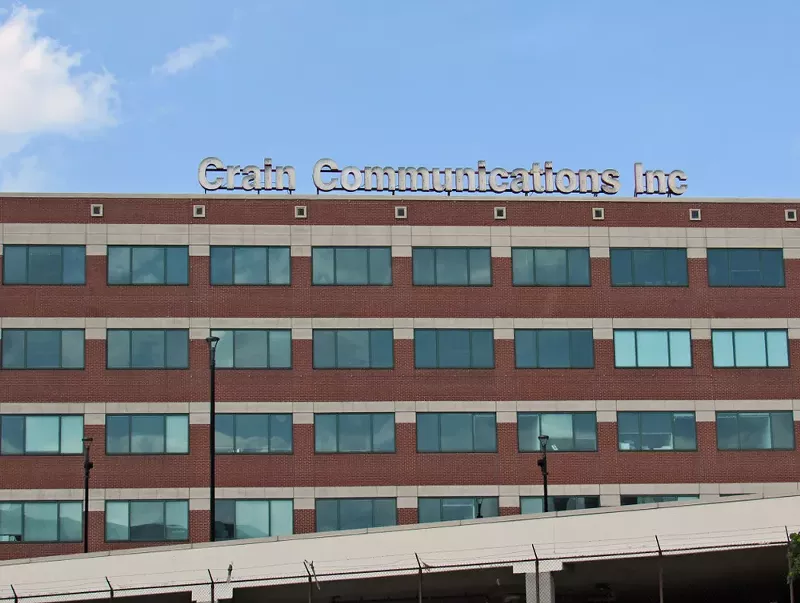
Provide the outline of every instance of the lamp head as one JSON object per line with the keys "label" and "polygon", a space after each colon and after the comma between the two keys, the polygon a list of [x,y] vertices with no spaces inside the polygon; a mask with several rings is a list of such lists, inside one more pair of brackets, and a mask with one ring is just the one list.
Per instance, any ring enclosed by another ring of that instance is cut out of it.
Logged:
{"label": "lamp head", "polygon": [[540,443],[540,446],[542,450],[546,450],[549,439],[548,435],[543,434],[538,436],[538,439]]}
{"label": "lamp head", "polygon": [[210,336],[206,338],[206,342],[213,348],[215,348],[220,339],[219,337],[215,336]]}

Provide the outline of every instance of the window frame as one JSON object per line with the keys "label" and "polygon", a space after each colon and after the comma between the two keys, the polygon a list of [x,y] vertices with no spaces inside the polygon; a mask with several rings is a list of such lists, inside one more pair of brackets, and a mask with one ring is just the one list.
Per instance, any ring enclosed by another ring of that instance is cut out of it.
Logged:
{"label": "window frame", "polygon": [[[123,457],[166,456],[188,456],[191,452],[191,425],[189,413],[107,413],[105,417],[104,430],[105,428],[105,438],[104,443],[106,456]],[[143,417],[161,417],[164,436],[163,439],[163,452],[131,452],[133,432],[133,417]],[[187,421],[187,427],[186,434],[187,436],[185,452],[169,452],[166,450],[168,437],[167,430],[167,417],[185,417]],[[109,452],[109,434],[108,423],[110,417],[125,417],[127,424],[128,452]]]}
{"label": "window frame", "polygon": [[[512,247],[511,251],[512,265],[511,269],[512,273],[512,286],[517,287],[592,287],[592,265],[590,251],[588,247]],[[550,251],[555,250],[562,250],[566,252],[566,284],[540,284],[536,282],[536,256],[537,250],[546,250]],[[532,252],[533,282],[529,284],[523,283],[517,283],[514,278],[514,272],[513,263],[515,251],[528,251]],[[580,250],[586,252],[588,275],[588,283],[573,284],[569,283],[570,263],[570,250]]]}
{"label": "window frame", "polygon": [[[583,329],[572,329],[568,328],[558,329],[549,329],[522,328],[518,329],[514,329],[514,368],[521,370],[593,370],[595,367],[595,344],[593,331],[591,328]],[[570,361],[570,366],[548,367],[538,366],[541,354],[539,333],[543,331],[569,333],[568,346]],[[572,366],[574,354],[573,350],[575,346],[574,341],[574,336],[575,332],[588,333],[591,337],[592,344],[591,349],[592,362],[590,366]],[[520,366],[517,341],[517,335],[524,333],[535,333],[535,351],[536,355],[535,362],[538,365],[533,367],[524,366]]]}
{"label": "window frame", "polygon": [[[659,411],[617,411],[617,417],[616,421],[617,431],[617,451],[624,453],[673,453],[698,452],[697,424],[696,411]],[[624,414],[637,415],[637,420],[638,436],[641,442],[642,434],[642,415],[649,414],[667,414],[671,415],[671,424],[673,443],[676,437],[675,428],[677,414],[691,414],[694,419],[694,447],[690,448],[652,449],[645,449],[641,447],[634,449],[625,449],[621,448],[621,435],[619,417],[620,414]]]}
{"label": "window frame", "polygon": [[[414,328],[414,370],[492,370],[496,368],[496,355],[494,333],[494,329],[476,328]],[[470,366],[466,367],[441,367],[439,338],[442,331],[452,332],[455,331],[463,331],[469,333],[470,362]],[[416,350],[417,336],[421,332],[431,332],[435,333],[436,339],[436,366],[430,367],[429,366],[423,367],[418,366]],[[491,366],[472,366],[474,354],[473,351],[474,344],[473,337],[476,332],[487,332],[491,334],[492,349],[492,362]]]}
{"label": "window frame", "polygon": [[[166,286],[189,286],[190,282],[191,263],[188,245],[108,245],[106,252],[106,286],[110,287],[125,286],[153,286],[157,287]],[[133,249],[154,249],[163,250],[164,282],[152,283],[133,283]],[[167,283],[167,248],[177,248],[186,250],[187,262],[186,282],[176,283]],[[110,250],[125,248],[129,249],[128,258],[128,273],[130,282],[122,283],[112,283],[110,280]]]}
{"label": "window frame", "polygon": [[[189,370],[191,367],[191,343],[190,330],[183,328],[168,328],[164,329],[154,328],[135,328],[131,329],[119,328],[111,328],[106,330],[106,370],[120,370],[124,371],[133,370],[166,370],[170,371],[183,370]],[[132,333],[145,331],[160,332],[163,334],[164,344],[164,352],[165,366],[152,367],[142,367],[134,366],[116,367],[109,366],[109,360],[110,350],[108,334],[111,332],[129,332],[128,353],[132,366],[133,356],[133,338]],[[167,350],[167,332],[183,332],[186,334],[187,344],[186,366],[172,367],[166,366]]]}
{"label": "window frame", "polygon": [[[706,281],[708,288],[745,288],[758,289],[762,288],[773,289],[787,288],[786,277],[786,260],[784,249],[780,247],[776,248],[714,248],[712,247],[707,249],[706,260],[707,277]],[[764,284],[754,285],[711,284],[711,276],[710,261],[708,257],[709,253],[713,254],[721,252],[726,254],[726,260],[727,282],[730,283],[730,251],[739,251],[758,252],[759,268],[759,273],[760,279],[763,284],[763,252],[767,251],[772,252],[779,252],[781,255],[781,262],[782,284],[778,285],[765,285]]]}
{"label": "window frame", "polygon": [[[216,448],[216,435],[215,438],[215,456],[220,455],[230,456],[269,455],[294,455],[294,439],[292,413],[278,412],[267,413],[263,412],[247,413],[224,412],[215,414],[215,421],[222,417],[233,416],[233,451],[221,451]],[[235,450],[236,446],[237,428],[237,416],[267,416],[268,430],[266,438],[268,443],[272,440],[272,417],[277,416],[288,417],[289,421],[291,438],[290,442],[290,450],[274,450],[270,449],[266,451],[254,451],[238,452]],[[214,426],[216,433],[216,422]]]}
{"label": "window frame", "polygon": [[[417,412],[415,421],[416,451],[419,454],[496,454],[498,449],[497,417],[495,412],[466,411],[440,412],[432,411],[434,412]],[[471,418],[472,440],[472,450],[442,450],[442,415],[452,416],[453,415],[469,416]],[[475,446],[476,433],[475,418],[480,415],[491,416],[494,421],[494,450],[477,450]],[[437,420],[437,430],[438,434],[437,438],[438,450],[420,450],[419,423],[419,418],[421,415],[432,416],[436,416]]]}
{"label": "window frame", "polygon": [[[274,328],[266,329],[211,329],[210,336],[217,336],[221,332],[232,333],[233,340],[232,344],[233,348],[233,362],[234,366],[221,366],[217,363],[215,366],[216,370],[228,371],[231,370],[251,370],[255,371],[268,370],[291,370],[293,367],[293,347],[292,332],[291,328],[286,329]],[[262,332],[266,333],[267,343],[266,352],[268,364],[270,363],[271,355],[271,346],[269,333],[273,332],[280,332],[289,334],[289,366],[246,367],[236,367],[236,340],[239,332]]]}
{"label": "window frame", "polygon": [[[358,287],[391,287],[393,284],[393,272],[391,246],[369,245],[371,246],[338,246],[322,245],[311,247],[311,285],[325,287],[347,286]],[[367,283],[338,283],[337,272],[338,253],[340,250],[351,251],[365,251],[367,258]],[[329,250],[333,252],[333,274],[334,282],[330,283],[319,283],[314,281],[314,254],[316,250]],[[373,259],[372,250],[384,250],[388,251],[389,257],[389,283],[369,283]]]}
{"label": "window frame", "polygon": [[[104,503],[104,542],[109,543],[174,543],[189,542],[191,539],[191,513],[188,499],[125,499],[121,500],[106,500]],[[164,525],[163,523],[164,538],[159,540],[145,540],[133,539],[130,537],[131,523],[131,505],[140,503],[161,503],[163,508]],[[166,503],[179,502],[186,504],[186,539],[167,539],[166,534],[167,530]],[[127,504],[127,517],[128,539],[108,539],[108,515],[107,508],[109,503],[123,503]]]}
{"label": "window frame", "polygon": [[[680,329],[658,328],[649,329],[635,328],[617,328],[612,330],[612,340],[614,348],[614,370],[686,370],[694,368],[694,352],[691,334],[691,329]],[[668,364],[657,366],[639,366],[639,355],[638,340],[640,332],[657,333],[667,333],[667,342]],[[634,333],[634,355],[636,359],[636,366],[618,366],[616,356],[616,333]],[[689,354],[690,364],[687,366],[672,366],[670,334],[675,332],[686,333],[689,335]]]}
{"label": "window frame", "polygon": [[[31,544],[35,545],[42,544],[52,544],[83,543],[83,523],[84,519],[81,501],[65,500],[24,500],[20,501],[16,500],[0,500],[0,504],[7,505],[20,505],[22,534],[20,540],[0,540],[0,546],[11,544]],[[57,540],[26,540],[25,535],[26,515],[24,506],[30,504],[36,505],[53,504],[57,506],[56,518],[57,536]],[[65,540],[61,538],[62,527],[61,524],[61,506],[64,504],[71,504],[80,509],[79,518],[80,538],[76,540]],[[0,536],[10,536],[10,534],[0,534]]]}
{"label": "window frame", "polygon": [[[542,450],[539,444],[533,449],[523,448],[522,435],[522,431],[519,427],[520,423],[520,416],[538,416],[538,430],[541,435],[541,424],[543,415],[570,415],[572,423],[572,438],[573,448],[568,450],[557,450],[549,448],[552,442],[548,442],[547,452],[552,454],[573,453],[595,453],[599,451],[599,441],[597,411],[517,411],[517,452],[523,454],[541,454]],[[594,449],[580,449],[575,447],[576,440],[575,435],[576,430],[575,425],[575,415],[594,415]]]}
{"label": "window frame", "polygon": [[220,508],[220,502],[229,502],[233,503],[233,526],[234,536],[230,538],[223,537],[217,533],[217,526],[218,522],[216,516],[214,519],[215,541],[228,542],[253,540],[257,538],[237,538],[235,534],[237,529],[237,502],[251,502],[267,503],[267,512],[269,519],[269,535],[261,538],[275,538],[281,535],[276,536],[273,531],[272,518],[272,502],[288,502],[291,508],[292,516],[292,528],[291,535],[295,534],[294,527],[294,500],[291,498],[257,498],[253,499],[245,498],[217,498],[216,501],[215,511]]}
{"label": "window frame", "polygon": [[[393,328],[359,328],[351,329],[329,328],[314,328],[312,331],[312,370],[343,370],[362,371],[385,370],[393,370],[396,362],[394,344],[394,332]],[[372,357],[372,342],[371,333],[378,331],[390,332],[391,336],[391,342],[392,362],[391,366],[346,367],[342,367],[338,366],[339,362],[338,353],[338,335],[341,331],[354,332],[365,332],[369,334],[368,339],[370,362]],[[336,334],[334,348],[335,366],[321,367],[317,365],[314,350],[314,339],[319,332],[332,332]]]}
{"label": "window frame", "polygon": [[[725,370],[733,369],[738,370],[788,369],[792,367],[790,342],[789,338],[788,329],[711,329],[711,336],[712,360],[712,368],[716,370],[720,369]],[[763,334],[765,356],[767,360],[767,364],[763,366],[738,366],[736,363],[736,333],[741,332],[750,333],[759,332]],[[771,366],[769,363],[769,347],[767,343],[767,334],[771,332],[783,333],[786,337],[787,359],[787,364]],[[714,343],[714,333],[731,333],[731,350],[733,358],[733,364],[728,366],[726,365],[717,365],[715,360]]]}
{"label": "window frame", "polygon": [[[417,510],[418,524],[441,523],[455,521],[476,521],[480,519],[492,518],[501,516],[500,503],[499,496],[463,496],[458,495],[454,496],[424,496],[418,497]],[[472,501],[474,517],[469,519],[455,520],[449,520],[441,519],[443,506],[445,500],[461,500],[465,501],[470,500]],[[435,521],[421,521],[420,504],[421,500],[434,500],[438,502],[439,508],[439,519]],[[497,506],[497,515],[493,515],[477,517],[479,510],[479,505],[478,501],[481,501],[489,499],[495,502]]]}
{"label": "window frame", "polygon": [[[0,331],[0,370],[18,370],[81,371],[86,370],[86,336],[85,329],[32,328],[2,328]],[[28,337],[31,331],[42,331],[57,332],[59,335],[59,367],[28,367]],[[4,346],[3,342],[9,332],[24,332],[24,366],[20,367],[6,367],[5,363]],[[64,332],[72,332],[81,333],[82,337],[82,352],[83,362],[81,367],[63,367],[63,336]]]}
{"label": "window frame", "polygon": [[[412,249],[412,286],[427,287],[491,287],[494,283],[494,275],[492,263],[491,246],[414,246]],[[439,284],[436,272],[437,255],[439,250],[465,250],[466,254],[467,268],[467,283],[453,284]],[[414,273],[414,255],[417,250],[431,250],[434,255],[434,264],[433,283],[418,283]],[[485,250],[489,255],[489,283],[472,284],[472,278],[470,256],[470,250]]]}
{"label": "window frame", "polygon": [[[2,436],[3,422],[6,417],[23,418],[22,424],[23,428],[22,434],[23,452],[20,454],[4,454],[0,444],[0,457],[25,457],[30,456],[35,457],[60,456],[78,456],[82,454],[82,451],[65,453],[61,451],[62,445],[63,423],[64,417],[79,417],[82,422],[81,435],[85,436],[85,416],[81,414],[11,414],[0,414],[0,437]],[[50,452],[27,452],[27,434],[28,430],[27,421],[27,417],[46,418],[58,418],[58,440],[59,452],[54,453]]]}
{"label": "window frame", "polygon": [[[797,439],[795,431],[795,423],[792,410],[783,411],[738,411],[732,410],[730,411],[716,411],[715,416],[715,434],[717,450],[721,452],[789,452],[797,450]],[[769,418],[770,438],[773,439],[773,427],[774,415],[778,414],[783,415],[788,415],[791,421],[792,429],[792,446],[784,448],[777,448],[773,446],[769,448],[744,448],[741,446],[742,432],[739,426],[740,416],[744,414],[768,414]],[[719,425],[719,415],[735,415],[737,424],[737,440],[739,444],[737,448],[720,448]]]}
{"label": "window frame", "polygon": [[[86,286],[87,282],[87,262],[86,245],[33,244],[6,244],[2,246],[4,250],[3,257],[3,275],[2,282],[3,286],[29,286],[33,287],[50,286],[70,286],[77,287]],[[61,283],[30,283],[30,248],[46,248],[59,248],[61,251],[60,255],[61,259]],[[83,283],[63,283],[65,270],[64,255],[64,248],[74,248],[83,250]],[[23,248],[26,250],[25,259],[25,282],[8,282],[6,279],[6,258],[7,254],[6,250],[10,248]]]}
{"label": "window frame", "polygon": [[[284,287],[291,286],[292,282],[292,267],[291,246],[269,245],[212,245],[210,248],[208,263],[209,269],[209,286],[216,287],[230,287],[234,286],[251,287],[263,286],[274,287]],[[254,248],[266,249],[266,283],[237,283],[235,278],[236,270],[236,249],[252,249]],[[211,268],[213,255],[215,249],[227,249],[231,250],[231,283],[215,283],[212,278],[213,272]],[[282,283],[274,283],[270,282],[270,254],[272,249],[277,249],[286,250],[289,255],[289,277],[288,282]]]}
{"label": "window frame", "polygon": [[[612,287],[629,288],[636,287],[655,288],[659,287],[674,288],[688,288],[690,285],[690,279],[688,261],[688,249],[684,247],[611,247],[609,255],[610,283]],[[635,269],[636,264],[634,256],[635,252],[643,252],[646,251],[650,252],[657,251],[661,252],[661,263],[664,275],[664,284],[654,284],[636,283],[637,277]],[[686,284],[668,284],[666,274],[667,263],[666,260],[666,252],[676,250],[683,251],[683,258],[685,263],[686,273]],[[632,284],[616,284],[613,277],[614,273],[613,266],[615,252],[630,252],[630,267],[632,280]]]}
{"label": "window frame", "polygon": [[[327,533],[345,531],[349,531],[341,529],[341,501],[370,501],[372,509],[372,521],[373,525],[367,528],[368,530],[381,529],[387,527],[393,527],[399,525],[399,510],[396,497],[374,496],[376,497],[321,497],[315,499],[314,515],[315,527],[315,533]],[[319,531],[318,512],[318,503],[321,501],[329,502],[336,501],[337,507],[337,528],[334,530]],[[395,523],[390,526],[375,526],[375,500],[389,500],[394,502],[395,517]],[[364,528],[351,528],[351,530],[366,529]]]}
{"label": "window frame", "polygon": [[[343,454],[354,455],[377,454],[395,454],[397,451],[397,425],[395,412],[356,412],[352,413],[334,412],[322,412],[318,413],[314,413],[314,455],[334,455]],[[354,451],[340,450],[340,419],[342,415],[349,416],[368,416],[370,421],[370,431],[369,435],[371,450],[365,451]],[[317,432],[317,417],[323,415],[336,416],[336,451],[319,451],[317,448],[316,436]],[[375,426],[375,415],[391,416],[393,428],[392,450],[374,450]]]}

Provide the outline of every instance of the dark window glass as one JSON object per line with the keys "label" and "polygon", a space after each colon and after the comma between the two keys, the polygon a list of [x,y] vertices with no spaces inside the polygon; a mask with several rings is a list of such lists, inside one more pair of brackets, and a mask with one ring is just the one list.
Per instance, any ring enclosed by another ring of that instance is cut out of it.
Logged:
{"label": "dark window glass", "polygon": [[375,452],[395,452],[395,425],[393,413],[342,413],[340,414],[315,414],[315,451],[321,453],[352,453]]}
{"label": "dark window glass", "polygon": [[316,329],[313,332],[313,361],[315,369],[340,369],[393,368],[393,331],[389,329],[344,329],[340,330]]}
{"label": "dark window glass", "polygon": [[589,250],[585,248],[512,248],[512,272],[514,285],[539,286],[590,286],[590,267]]}
{"label": "dark window glass", "polygon": [[289,535],[293,533],[293,502],[289,500],[217,500],[215,506],[215,531],[217,540],[223,540],[271,537]]}
{"label": "dark window glass", "polygon": [[151,246],[109,246],[107,251],[108,255],[108,283],[114,285],[188,285],[188,246],[165,247]]}
{"label": "dark window glass", "polygon": [[493,331],[489,329],[415,329],[414,333],[415,343],[415,368],[494,368],[494,348]]}
{"label": "dark window glass", "polygon": [[292,354],[291,329],[269,330],[244,329],[242,330],[213,330],[210,335],[220,337],[215,350],[216,368],[232,368],[243,369],[266,368],[274,369],[285,368],[291,368]]}
{"label": "dark window glass", "polygon": [[[560,512],[584,509],[600,508],[600,500],[598,496],[557,496],[555,497],[548,497],[548,512]],[[544,512],[544,502],[543,497],[520,497],[521,514],[535,514]]]}
{"label": "dark window glass", "polygon": [[466,285],[492,285],[491,262],[490,248],[474,248],[440,247],[438,248],[416,248],[412,249],[413,281],[414,285],[437,285],[441,286]]}
{"label": "dark window glass", "polygon": [[80,542],[82,538],[82,502],[51,502],[0,502],[0,542]]}
{"label": "dark window glass", "polygon": [[292,419],[292,414],[246,414],[217,414],[215,418],[215,449],[218,454],[250,454],[273,453],[291,453],[293,448]]}
{"label": "dark window glass", "polygon": [[684,501],[696,500],[700,499],[698,495],[664,495],[652,496],[649,495],[645,496],[621,496],[621,505],[624,506],[640,504],[649,504]]}
{"label": "dark window glass", "polygon": [[634,248],[630,249],[610,249],[612,285],[617,286],[688,286],[688,274],[687,253],[685,249],[665,248]]}
{"label": "dark window glass", "polygon": [[524,452],[538,452],[542,449],[538,439],[539,435],[548,435],[548,451],[597,451],[596,413],[577,412],[573,413],[518,413],[518,427],[519,451]]}
{"label": "dark window glass", "polygon": [[722,368],[731,367],[745,368],[764,367],[789,367],[788,330],[751,330],[712,330],[713,366]]}
{"label": "dark window glass", "polygon": [[188,415],[163,415],[148,414],[144,415],[106,415],[106,454],[184,454],[189,452],[189,420]]}
{"label": "dark window glass", "polygon": [[107,333],[107,368],[112,369],[132,368],[137,369],[183,369],[188,368],[188,354],[189,332],[185,329],[152,330],[144,329],[131,330],[109,329]]}
{"label": "dark window glass", "polygon": [[86,282],[85,277],[86,263],[84,246],[61,246],[55,245],[29,246],[5,245],[3,249],[3,284],[56,285],[82,285]]}
{"label": "dark window glass", "polygon": [[619,368],[646,367],[692,367],[690,330],[665,330],[645,329],[643,330],[614,330],[615,366]]}
{"label": "dark window glass", "polygon": [[313,247],[312,252],[312,284],[317,285],[390,285],[392,282],[391,247]]}
{"label": "dark window glass", "polygon": [[476,498],[466,497],[456,498],[418,498],[418,523],[427,523],[445,521],[468,520],[479,518],[497,517],[499,513],[499,502],[497,497],[480,497]]}
{"label": "dark window glass", "polygon": [[83,421],[83,415],[65,415],[61,416],[41,415],[1,415],[0,420],[0,455],[53,455],[76,454],[82,453]]}
{"label": "dark window glass", "polygon": [[105,511],[105,529],[107,541],[132,541],[145,542],[188,541],[189,517],[187,500],[160,500],[158,501],[107,501]]}
{"label": "dark window glass", "polygon": [[795,449],[793,415],[792,411],[778,411],[774,412],[717,412],[717,442],[719,450],[791,450]]}
{"label": "dark window glass", "polygon": [[709,285],[713,287],[780,287],[785,286],[783,254],[783,249],[707,249],[707,256]]}
{"label": "dark window glass", "polygon": [[594,368],[594,351],[593,334],[591,329],[562,330],[558,329],[530,330],[517,329],[515,333],[515,356],[517,368]]}
{"label": "dark window glass", "polygon": [[212,246],[210,254],[210,281],[212,285],[290,285],[291,264],[290,251],[289,247],[243,246],[239,247],[219,246]]}
{"label": "dark window glass", "polygon": [[417,413],[417,451],[422,452],[497,452],[496,417],[495,413]]}
{"label": "dark window glass", "polygon": [[2,333],[2,367],[8,369],[84,369],[84,330],[4,329]]}
{"label": "dark window glass", "polygon": [[650,451],[667,450],[697,450],[695,414],[693,412],[617,412],[619,450],[630,451],[646,450]]}
{"label": "dark window glass", "polygon": [[386,498],[362,499],[317,499],[315,504],[316,510],[316,532],[384,527],[397,525],[397,512],[396,499]]}

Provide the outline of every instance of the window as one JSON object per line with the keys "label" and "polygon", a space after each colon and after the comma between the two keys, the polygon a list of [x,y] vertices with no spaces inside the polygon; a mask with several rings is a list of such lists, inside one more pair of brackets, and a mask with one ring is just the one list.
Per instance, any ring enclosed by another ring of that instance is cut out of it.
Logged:
{"label": "window", "polygon": [[787,330],[712,330],[713,366],[722,368],[731,367],[745,368],[762,367],[789,367],[788,334]]}
{"label": "window", "polygon": [[289,500],[226,500],[215,500],[215,528],[216,540],[224,540],[275,537],[293,534],[293,502]]}
{"label": "window", "polygon": [[[557,496],[555,497],[548,497],[548,512],[559,512],[585,509],[600,508],[600,500],[598,496]],[[544,502],[543,497],[520,497],[521,514],[535,514],[544,512]]]}
{"label": "window", "polygon": [[1,415],[0,420],[0,455],[56,455],[81,454],[83,450],[82,440],[83,436],[83,415],[75,415],[56,416],[50,415]]}
{"label": "window", "polygon": [[496,417],[495,413],[417,413],[417,452],[497,452]]}
{"label": "window", "polygon": [[688,286],[688,270],[686,249],[663,248],[635,248],[631,249],[610,249],[611,271],[611,281],[613,286]]}
{"label": "window", "polygon": [[162,500],[160,501],[107,501],[105,507],[105,533],[107,542],[122,541],[152,542],[173,541],[187,541],[189,536],[188,528],[189,524],[188,500]]}
{"label": "window", "polygon": [[393,329],[372,330],[360,329],[329,330],[325,329],[314,329],[313,334],[313,364],[315,369],[338,369],[393,368]]}
{"label": "window", "polygon": [[312,252],[312,284],[317,285],[392,285],[391,247],[313,247]]}
{"label": "window", "polygon": [[293,448],[292,414],[217,414],[215,418],[215,450],[217,454],[262,454],[291,453]]}
{"label": "window", "polygon": [[594,346],[593,333],[591,329],[564,330],[560,329],[526,330],[519,329],[515,331],[515,359],[517,368],[594,368]]}
{"label": "window", "polygon": [[2,329],[2,366],[6,369],[84,369],[84,330]]}
{"label": "window", "polygon": [[80,542],[82,538],[82,502],[0,502],[0,542]]}
{"label": "window", "polygon": [[793,413],[789,411],[779,411],[777,412],[718,412],[716,418],[718,449],[723,450],[791,450],[795,448]]}
{"label": "window", "polygon": [[549,436],[548,443],[548,451],[597,451],[597,439],[596,414],[589,412],[577,412],[575,413],[518,413],[518,443],[520,452],[538,452],[542,450],[538,438],[540,434]]}
{"label": "window", "polygon": [[314,418],[315,424],[315,453],[352,453],[395,452],[395,422],[393,413],[375,413],[371,414],[353,413],[344,413],[340,414],[316,414]]}
{"label": "window", "polygon": [[512,255],[513,285],[536,286],[590,286],[590,260],[588,248],[512,248]]}
{"label": "window", "polygon": [[108,284],[113,285],[188,285],[188,246],[167,247],[157,246],[108,246]]}
{"label": "window", "polygon": [[189,333],[187,329],[153,330],[128,330],[108,329],[107,334],[107,368],[112,369],[186,369],[189,365],[188,351]]}
{"label": "window", "polygon": [[291,272],[290,247],[280,247],[246,246],[239,247],[212,246],[210,252],[210,281],[212,285],[289,285]]}
{"label": "window", "polygon": [[110,455],[119,454],[185,454],[189,452],[189,420],[188,415],[167,415],[144,414],[140,415],[106,415],[106,454]]}
{"label": "window", "polygon": [[384,527],[397,525],[397,510],[396,499],[388,498],[360,499],[316,499],[316,531],[319,532]]}
{"label": "window", "polygon": [[213,330],[210,335],[219,337],[219,341],[216,346],[215,356],[217,368],[255,369],[259,368],[270,369],[291,368],[292,350],[291,330],[266,330],[246,329],[244,330]]}
{"label": "window", "polygon": [[85,246],[75,246],[41,245],[34,246],[15,245],[4,245],[3,250],[3,284],[51,285],[84,285],[86,281],[85,275],[86,269]]}
{"label": "window", "polygon": [[690,331],[686,330],[614,330],[615,366],[619,368],[637,367],[642,368],[665,367],[692,367]]}
{"label": "window", "polygon": [[617,412],[617,418],[619,450],[626,451],[697,450],[695,413],[691,412]]}
{"label": "window", "polygon": [[442,247],[440,248],[412,248],[413,280],[413,285],[435,285],[442,286],[465,285],[492,285],[491,256],[489,248],[470,248]]}
{"label": "window", "polygon": [[783,255],[783,249],[708,249],[707,254],[709,287],[781,287],[785,286]]}
{"label": "window", "polygon": [[499,516],[499,502],[497,497],[460,497],[456,498],[418,498],[418,523],[425,523],[495,517]]}
{"label": "window", "polygon": [[494,368],[494,350],[493,329],[415,329],[414,334],[415,368]]}
{"label": "window", "polygon": [[636,496],[627,496],[623,495],[621,498],[621,505],[624,506],[642,504],[649,504],[697,500],[699,499],[699,495],[678,495]]}

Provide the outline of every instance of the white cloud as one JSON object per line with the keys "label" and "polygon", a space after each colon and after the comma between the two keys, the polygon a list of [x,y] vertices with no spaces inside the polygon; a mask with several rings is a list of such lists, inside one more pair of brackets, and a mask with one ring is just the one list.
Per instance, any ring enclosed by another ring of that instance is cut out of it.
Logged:
{"label": "white cloud", "polygon": [[29,192],[33,191],[40,192],[47,188],[47,183],[48,175],[44,169],[41,160],[35,155],[20,157],[11,168],[7,168],[10,162],[6,161],[2,170],[0,170],[0,191],[9,192]]}
{"label": "white cloud", "polygon": [[0,96],[0,160],[20,151],[36,136],[44,134],[76,134],[111,126],[117,122],[114,115],[117,101],[114,77],[109,72],[95,73],[79,70],[82,57],[53,39],[42,35],[37,31],[37,20],[42,11],[31,10],[24,6],[17,6],[4,20],[0,20],[0,85],[2,89]]}
{"label": "white cloud", "polygon": [[187,70],[191,68],[201,61],[212,57],[224,49],[230,46],[229,40],[225,37],[220,35],[213,35],[208,40],[181,47],[174,51],[168,54],[165,60],[161,65],[153,67],[153,73],[163,73],[169,75],[173,75],[181,71]]}

